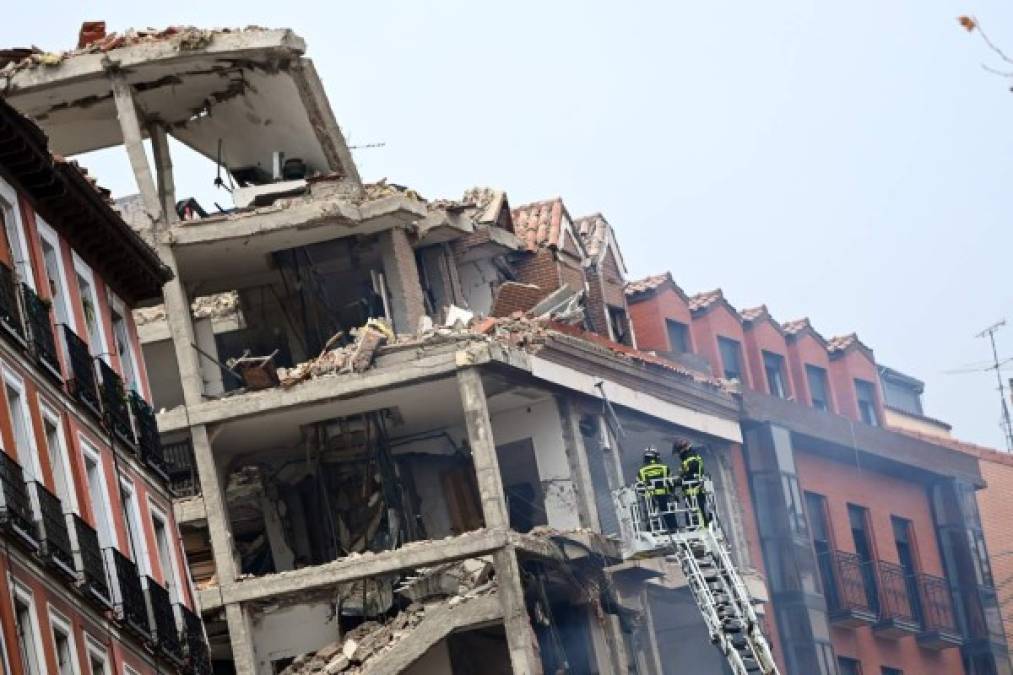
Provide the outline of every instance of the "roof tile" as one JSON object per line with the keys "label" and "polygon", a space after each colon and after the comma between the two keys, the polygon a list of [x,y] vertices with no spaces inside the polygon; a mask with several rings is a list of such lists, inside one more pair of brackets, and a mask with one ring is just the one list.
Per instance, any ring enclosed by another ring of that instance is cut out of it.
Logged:
{"label": "roof tile", "polygon": [[512,215],[516,235],[520,238],[527,250],[534,251],[544,246],[556,246],[560,238],[562,223],[562,217],[565,210],[561,197],[556,197],[548,200],[526,204],[513,210]]}

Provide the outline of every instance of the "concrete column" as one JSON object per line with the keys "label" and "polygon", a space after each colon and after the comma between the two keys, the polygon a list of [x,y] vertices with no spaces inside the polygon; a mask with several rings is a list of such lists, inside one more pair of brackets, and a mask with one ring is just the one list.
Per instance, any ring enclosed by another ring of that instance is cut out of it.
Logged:
{"label": "concrete column", "polygon": [[600,530],[598,514],[593,489],[586,448],[579,427],[579,419],[574,408],[566,396],[557,396],[556,400],[561,419],[564,447],[572,479],[577,495],[579,521],[582,527],[596,531]]}
{"label": "concrete column", "polygon": [[466,368],[458,371],[457,378],[480,497],[486,529],[509,529],[509,522],[506,498],[499,467],[491,423],[489,416],[484,388],[479,371],[475,368]]}
{"label": "concrete column", "polygon": [[167,224],[178,220],[175,205],[176,200],[172,162],[168,144],[168,137],[165,129],[161,124],[153,123],[148,126],[148,131],[151,141],[156,170],[156,184],[158,197],[162,207],[163,218]]}
{"label": "concrete column", "polygon": [[383,271],[389,296],[391,316],[396,333],[414,333],[417,329],[420,318],[425,315],[425,308],[422,289],[413,250],[404,229],[396,227],[383,232],[380,236],[380,248],[383,264]]}
{"label": "concrete column", "polygon": [[510,545],[493,555],[498,587],[498,595],[502,611],[505,631],[512,669],[515,675],[541,675],[543,672],[536,639],[527,610],[516,551]]}
{"label": "concrete column", "polygon": [[256,653],[252,638],[252,627],[248,614],[239,602],[225,605],[227,623],[232,651],[234,667],[236,675],[255,675],[257,671],[257,660]]}
{"label": "concrete column", "polygon": [[190,428],[196,466],[203,496],[212,548],[219,585],[226,586],[236,582],[237,570],[229,520],[223,492],[210,441],[205,425],[195,425]]}
{"label": "concrete column", "polygon": [[163,219],[163,214],[160,200],[144,150],[142,132],[132,89],[121,72],[110,72],[109,77],[124,144],[138,187],[143,199],[147,212],[153,223]]}

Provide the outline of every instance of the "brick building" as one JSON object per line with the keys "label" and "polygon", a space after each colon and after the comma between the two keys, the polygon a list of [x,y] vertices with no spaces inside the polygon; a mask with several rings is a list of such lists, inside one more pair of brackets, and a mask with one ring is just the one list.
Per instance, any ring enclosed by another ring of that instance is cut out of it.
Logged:
{"label": "brick building", "polygon": [[[806,319],[777,323],[764,306],[738,312],[718,290],[688,297],[666,273],[627,285],[630,309],[640,346],[686,363],[685,352],[696,352],[696,363],[714,376],[739,381],[742,392],[743,449],[756,528],[776,625],[777,654],[789,673],[885,674],[1010,673],[1010,664],[986,548],[1003,547],[999,533],[983,535],[975,494],[986,512],[1002,511],[1000,501],[982,490],[989,478],[1004,475],[1002,463],[981,464],[944,438],[949,427],[922,414],[917,380],[877,365],[872,351],[853,334],[825,340]],[[942,435],[915,434],[911,428],[925,430],[927,425]]]}
{"label": "brick building", "polygon": [[169,274],[152,250],[126,225],[105,194],[74,164],[50,155],[46,138],[37,127],[0,100],[0,374],[0,538],[5,552],[0,559],[0,658],[3,672],[27,675],[209,673],[207,649],[179,541],[151,400],[149,384],[131,311],[135,305],[158,298]]}

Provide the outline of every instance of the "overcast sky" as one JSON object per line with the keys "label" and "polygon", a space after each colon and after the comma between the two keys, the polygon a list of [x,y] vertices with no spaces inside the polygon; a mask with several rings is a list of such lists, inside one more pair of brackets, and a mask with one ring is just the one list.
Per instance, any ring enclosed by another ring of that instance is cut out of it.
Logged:
{"label": "overcast sky", "polygon": [[[338,120],[352,144],[385,143],[385,147],[355,151],[363,179],[406,183],[428,197],[456,197],[474,183],[505,188],[513,205],[560,194],[573,216],[601,210],[616,228],[632,277],[669,270],[689,294],[720,286],[739,309],[765,303],[778,321],[808,316],[826,337],[855,330],[880,361],[926,381],[926,413],[949,421],[961,438],[998,447],[1002,444],[994,372],[947,373],[984,364],[991,354],[976,332],[1007,316],[1013,324],[1013,228],[1010,223],[1013,174],[1013,81],[985,73],[981,64],[1004,65],[979,40],[958,27],[957,15],[975,13],[995,41],[1013,53],[1013,5],[999,0],[858,2],[728,3],[503,2],[239,2],[167,3],[53,1],[10,4],[0,25],[0,46],[74,47],[81,20],[106,19],[110,29],[169,25],[290,27],[306,39]],[[177,194],[215,200],[213,166],[177,156]],[[123,155],[104,153],[87,163],[117,196],[136,191]],[[1013,356],[1013,325],[999,334],[1001,355]]]}

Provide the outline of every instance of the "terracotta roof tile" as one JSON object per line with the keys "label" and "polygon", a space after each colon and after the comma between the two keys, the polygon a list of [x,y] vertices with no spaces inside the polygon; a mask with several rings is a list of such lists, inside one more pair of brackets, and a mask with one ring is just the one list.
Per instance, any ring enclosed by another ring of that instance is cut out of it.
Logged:
{"label": "terracotta roof tile", "polygon": [[768,317],[770,316],[768,311],[766,305],[761,305],[757,307],[745,309],[740,311],[740,315],[744,321],[751,322],[761,318],[765,316]]}
{"label": "terracotta roof tile", "polygon": [[782,324],[783,331],[788,335],[796,335],[808,329],[814,331],[808,317],[803,317],[803,318],[786,322]]}
{"label": "terracotta roof tile", "polygon": [[689,307],[691,311],[701,311],[708,308],[718,302],[724,299],[721,288],[692,295],[689,299]]}
{"label": "terracotta roof tile", "polygon": [[626,284],[625,291],[629,295],[639,294],[654,290],[668,282],[674,283],[670,273],[666,273],[647,277],[639,280],[629,282]]}
{"label": "terracotta roof tile", "polygon": [[556,246],[560,239],[563,216],[565,209],[561,198],[557,197],[546,201],[535,202],[518,207],[512,211],[515,233],[529,251],[534,251],[544,246]]}
{"label": "terracotta roof tile", "polygon": [[488,187],[475,186],[465,191],[461,200],[461,205],[476,209],[475,222],[487,223],[491,224],[496,222],[503,204],[508,202],[505,191]]}

